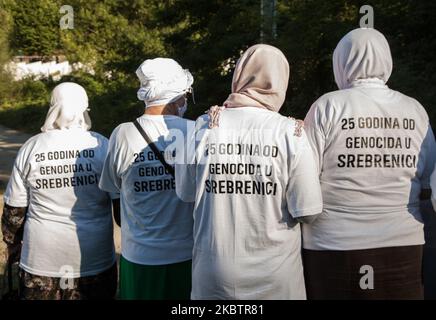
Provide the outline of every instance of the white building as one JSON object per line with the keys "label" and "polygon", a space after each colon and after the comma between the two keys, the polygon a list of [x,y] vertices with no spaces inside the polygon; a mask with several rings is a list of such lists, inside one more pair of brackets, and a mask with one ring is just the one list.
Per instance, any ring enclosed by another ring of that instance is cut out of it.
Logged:
{"label": "white building", "polygon": [[13,77],[15,81],[18,81],[27,78],[31,78],[36,80],[45,79],[52,77],[56,81],[60,80],[62,76],[68,75],[77,70],[81,69],[90,74],[94,74],[94,70],[89,66],[84,65],[80,63],[75,63],[72,65],[67,61],[58,62],[54,61],[44,62],[40,61],[30,62],[34,57],[27,57],[32,59],[26,59],[26,57],[16,57],[5,66],[8,71]]}

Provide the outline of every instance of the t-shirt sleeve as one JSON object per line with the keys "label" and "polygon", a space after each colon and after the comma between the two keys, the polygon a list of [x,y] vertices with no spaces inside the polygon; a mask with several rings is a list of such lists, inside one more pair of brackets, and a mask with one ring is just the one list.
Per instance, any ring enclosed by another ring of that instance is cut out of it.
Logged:
{"label": "t-shirt sleeve", "polygon": [[[428,124],[427,132],[422,145],[421,150],[422,155],[420,158],[424,160],[424,167],[423,172],[421,178],[421,189],[430,189],[430,177],[435,168],[436,148],[435,138],[430,123]],[[432,190],[435,191],[435,189]]]}
{"label": "t-shirt sleeve", "polygon": [[14,163],[13,169],[4,195],[4,202],[10,206],[15,207],[27,207],[29,203],[29,192],[26,181],[25,172],[27,166],[26,155],[26,148],[24,145],[20,150]]}
{"label": "t-shirt sleeve", "polygon": [[432,191],[432,195],[431,198],[434,210],[436,211],[436,164],[435,167],[431,176],[430,183]]}
{"label": "t-shirt sleeve", "polygon": [[114,131],[110,138],[106,157],[104,162],[99,184],[100,189],[107,191],[113,200],[119,198],[119,194],[121,189],[121,179],[120,175],[117,170],[118,166],[117,161],[118,157],[117,138],[117,131]]}
{"label": "t-shirt sleeve", "polygon": [[316,101],[310,109],[304,120],[304,127],[307,137],[309,143],[312,149],[314,158],[315,158],[316,170],[320,175],[322,170],[323,164],[323,155],[325,144],[325,137],[322,130],[320,120],[319,110]]}
{"label": "t-shirt sleeve", "polygon": [[194,202],[196,194],[196,173],[195,150],[195,129],[191,125],[188,130],[185,142],[181,148],[180,153],[178,152],[181,156],[177,158],[175,166],[175,174],[176,194],[182,201],[187,202]]}
{"label": "t-shirt sleeve", "polygon": [[181,200],[185,202],[194,202],[195,200],[196,189],[195,178],[195,166],[190,164],[176,164],[175,169],[176,193]]}
{"label": "t-shirt sleeve", "polygon": [[307,140],[307,136],[303,130],[301,137],[290,137],[290,139],[294,139],[293,148],[288,170],[289,170],[289,179],[286,191],[286,196],[288,209],[292,217],[296,218],[300,217],[320,214],[322,211],[322,199],[321,190],[318,173],[317,172],[317,167],[314,155]]}

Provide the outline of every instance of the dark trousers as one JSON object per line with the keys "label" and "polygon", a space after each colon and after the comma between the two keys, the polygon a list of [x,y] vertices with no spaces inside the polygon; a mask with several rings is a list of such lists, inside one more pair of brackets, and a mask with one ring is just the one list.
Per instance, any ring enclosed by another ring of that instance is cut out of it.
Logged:
{"label": "dark trousers", "polygon": [[422,261],[423,251],[423,246],[406,246],[402,247],[380,248],[375,249],[344,251],[325,251],[303,250],[303,257],[305,280],[308,299],[408,299],[423,299]]}
{"label": "dark trousers", "polygon": [[425,246],[424,249],[423,270],[424,276],[424,292],[426,300],[436,300],[436,247]]}

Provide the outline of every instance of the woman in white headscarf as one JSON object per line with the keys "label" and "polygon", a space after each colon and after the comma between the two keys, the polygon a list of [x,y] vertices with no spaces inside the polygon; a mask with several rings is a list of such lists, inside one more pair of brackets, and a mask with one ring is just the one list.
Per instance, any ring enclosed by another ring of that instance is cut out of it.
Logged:
{"label": "woman in white headscarf", "polygon": [[251,47],[245,52],[237,63],[232,82],[232,92],[222,107],[212,107],[208,114],[197,119],[195,131],[191,141],[195,147],[195,155],[188,153],[191,157],[187,166],[176,166],[176,183],[178,195],[186,201],[194,201],[194,234],[192,299],[306,299],[301,256],[301,238],[299,221],[309,222],[321,212],[321,194],[314,158],[300,122],[282,116],[278,113],[285,99],[289,76],[289,64],[282,52],[277,48],[264,44]]}
{"label": "woman in white headscarf", "polygon": [[8,251],[11,258],[21,250],[20,263],[20,295],[22,299],[113,299],[116,293],[117,273],[113,241],[112,210],[109,194],[100,190],[98,184],[109,141],[98,133],[89,131],[91,124],[87,111],[88,107],[88,97],[83,87],[74,83],[62,83],[53,90],[50,108],[40,134],[29,139],[20,149],[4,196],[5,205],[2,220],[3,239],[8,246]]}
{"label": "woman in white headscarf", "polygon": [[429,188],[429,177],[434,167],[435,147],[434,137],[426,111],[416,100],[388,88],[386,84],[392,72],[392,58],[388,42],[381,33],[373,29],[356,29],[344,36],[335,49],[333,56],[334,77],[340,90],[324,95],[313,104],[305,119],[305,127],[316,156],[323,195],[323,212],[313,224],[305,226],[303,230],[303,241],[306,287],[310,299],[421,299],[423,295],[422,276],[421,272],[424,237],[420,205],[420,194]]}
{"label": "woman in white headscarf", "polygon": [[120,194],[121,226],[120,292],[121,299],[189,299],[191,287],[192,230],[192,205],[179,200],[175,192],[175,184],[171,164],[179,152],[170,148],[183,141],[191,121],[182,118],[187,106],[187,95],[191,90],[193,78],[189,71],[182,68],[176,61],[166,58],[158,58],[145,60],[136,71],[141,84],[137,98],[145,103],[145,113],[133,122],[120,124],[110,136],[108,155],[104,165],[100,186],[103,190]]}

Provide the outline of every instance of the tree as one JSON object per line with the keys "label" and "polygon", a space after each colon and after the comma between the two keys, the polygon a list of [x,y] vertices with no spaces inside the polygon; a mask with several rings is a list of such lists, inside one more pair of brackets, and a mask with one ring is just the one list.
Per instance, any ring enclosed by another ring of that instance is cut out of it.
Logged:
{"label": "tree", "polygon": [[[36,0],[32,1],[0,0],[7,15],[13,19],[9,36],[12,53],[18,53],[52,55],[58,53],[64,53],[70,62],[80,62],[91,66],[96,72],[94,76],[77,73],[71,79],[87,86],[95,109],[104,111],[94,123],[108,130],[117,122],[129,119],[142,110],[143,106],[136,99],[135,91],[139,85],[134,72],[144,59],[160,56],[175,58],[184,68],[189,68],[193,74],[197,105],[189,107],[187,115],[193,119],[212,105],[222,103],[230,92],[233,68],[242,51],[259,42],[262,22],[260,12],[261,0],[72,0],[67,2],[74,8],[74,29],[59,30],[61,0]],[[359,8],[368,1],[362,0],[332,0],[328,1],[310,0],[262,0],[269,3],[276,3],[276,15],[277,37],[265,37],[265,41],[280,48],[288,58],[291,68],[291,75],[286,102],[280,113],[303,118],[312,103],[324,93],[337,89],[334,80],[332,66],[332,53],[339,40],[349,31],[359,26]],[[436,49],[436,28],[432,28],[436,2],[431,0],[398,0],[394,1],[372,0],[375,16],[375,28],[385,34],[391,46],[394,63],[394,70],[388,86],[418,99],[427,109],[435,124],[436,110],[432,105],[436,97],[436,63],[433,56]],[[5,45],[0,46],[0,56],[7,57]],[[0,41],[5,42],[7,32],[1,30]],[[126,103],[129,111],[124,113]]]}
{"label": "tree", "polygon": [[60,35],[59,20],[60,18],[59,9],[61,5],[59,0],[16,1],[6,1],[6,8],[10,13],[13,20],[13,25],[11,38],[11,48],[14,54],[35,55],[39,55],[46,56],[55,54],[60,48]]}
{"label": "tree", "polygon": [[332,54],[337,43],[348,31],[358,27],[358,21],[359,6],[343,0],[322,1],[310,0],[304,1],[293,0],[279,2],[278,11],[278,39],[273,43],[283,50],[291,65],[291,73],[286,102],[281,112],[286,115],[303,118],[313,102],[326,92],[337,90],[334,80],[332,66]]}
{"label": "tree", "polygon": [[120,73],[133,75],[135,70],[144,59],[157,56],[167,56],[167,51],[161,35],[166,31],[154,23],[152,18],[159,8],[158,1],[137,1],[123,2],[112,0],[105,1],[91,0],[71,0],[70,4],[74,9],[75,26],[73,30],[62,30],[61,35],[63,48],[70,61],[78,61],[91,65],[101,75],[109,73],[113,76],[120,76]]}
{"label": "tree", "polygon": [[0,29],[0,104],[12,94],[12,88],[11,81],[12,83],[12,78],[5,68],[10,59],[9,44],[9,33],[10,29],[11,19],[7,11],[5,10],[2,2],[0,2],[0,22],[2,25],[2,29]]}
{"label": "tree", "polygon": [[171,45],[171,54],[183,67],[188,68],[193,72],[195,93],[197,104],[188,109],[188,116],[195,117],[201,114],[211,105],[223,103],[230,92],[233,67],[243,51],[259,41],[260,29],[260,1],[244,0],[185,0],[183,1],[167,1],[161,19],[173,26],[178,26],[172,33],[167,35],[165,41]]}

